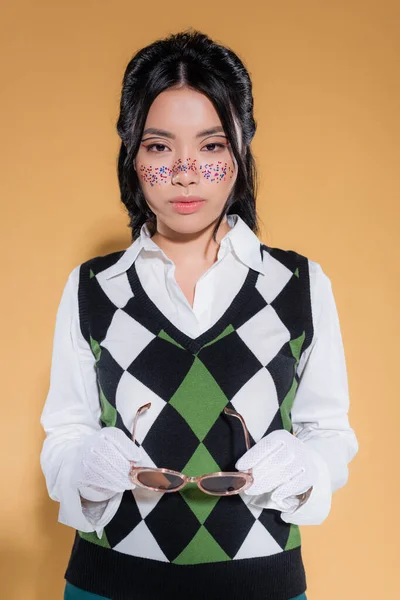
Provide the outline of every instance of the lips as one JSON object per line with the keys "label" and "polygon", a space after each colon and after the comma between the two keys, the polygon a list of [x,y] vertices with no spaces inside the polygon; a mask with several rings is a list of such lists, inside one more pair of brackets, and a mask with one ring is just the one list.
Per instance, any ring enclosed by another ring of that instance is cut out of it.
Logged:
{"label": "lips", "polygon": [[182,196],[180,197],[175,197],[170,201],[172,210],[180,214],[185,215],[191,214],[196,212],[200,210],[204,206],[205,202],[203,198],[196,196]]}
{"label": "lips", "polygon": [[197,196],[176,196],[170,200],[170,202],[175,203],[180,203],[178,204],[184,203],[188,203],[199,202],[204,201],[204,198]]}

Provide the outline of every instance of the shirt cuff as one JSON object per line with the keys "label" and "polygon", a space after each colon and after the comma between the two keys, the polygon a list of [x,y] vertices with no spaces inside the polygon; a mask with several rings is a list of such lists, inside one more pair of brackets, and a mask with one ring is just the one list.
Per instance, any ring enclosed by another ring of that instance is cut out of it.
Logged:
{"label": "shirt cuff", "polygon": [[307,442],[303,442],[307,447],[309,455],[316,465],[318,474],[316,482],[313,485],[313,489],[310,495],[304,504],[292,512],[282,512],[281,517],[284,522],[300,525],[319,525],[326,519],[330,512],[332,500],[332,488],[330,474],[328,466],[326,462],[314,448],[307,446]]}
{"label": "shirt cuff", "polygon": [[298,507],[300,502],[298,498],[288,498],[287,502],[292,500],[290,508],[282,512],[282,507],[271,499],[271,492],[266,493],[250,497],[249,503],[257,507],[264,509],[272,509],[280,511],[282,520],[288,523],[300,525],[317,525],[322,523],[327,517],[330,511],[331,506],[332,494],[330,475],[327,464],[317,451],[307,446],[309,453],[317,468],[318,473],[316,482],[313,485],[313,489],[310,495],[306,501],[302,506]]}
{"label": "shirt cuff", "polygon": [[102,537],[104,528],[112,519],[116,513],[121,502],[123,494],[123,492],[117,494],[108,500],[96,502],[84,499],[81,499],[82,509],[84,516],[92,525],[99,539]]}
{"label": "shirt cuff", "polygon": [[[58,473],[56,484],[49,494],[52,499],[60,503],[58,522],[83,532],[88,533],[96,531],[98,538],[102,537],[104,526],[109,523],[115,514],[120,504],[123,494],[122,492],[117,494],[107,501],[107,506],[99,513],[98,507],[94,512],[82,506],[81,498],[75,481],[77,470],[77,464],[80,459],[80,446],[74,448],[73,455],[71,458],[72,450],[69,454],[68,459],[64,460]],[[94,513],[100,518],[93,519]]]}

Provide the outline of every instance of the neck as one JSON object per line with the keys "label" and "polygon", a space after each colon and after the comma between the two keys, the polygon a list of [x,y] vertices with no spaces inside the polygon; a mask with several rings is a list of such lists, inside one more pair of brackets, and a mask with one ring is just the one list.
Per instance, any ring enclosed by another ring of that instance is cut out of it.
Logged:
{"label": "neck", "polygon": [[215,241],[212,236],[215,225],[215,221],[202,230],[192,233],[182,233],[171,230],[165,226],[161,227],[158,226],[156,233],[152,236],[152,240],[156,243],[175,264],[182,266],[204,263],[211,264],[216,261],[221,240],[226,234],[231,229],[225,216],[217,232]]}

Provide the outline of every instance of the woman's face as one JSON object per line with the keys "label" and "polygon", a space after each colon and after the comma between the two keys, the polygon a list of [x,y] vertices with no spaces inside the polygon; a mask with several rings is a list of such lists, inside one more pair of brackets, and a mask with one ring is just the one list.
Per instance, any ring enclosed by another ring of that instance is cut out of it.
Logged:
{"label": "woman's face", "polygon": [[[179,233],[194,233],[204,229],[214,223],[218,218],[234,185],[237,175],[237,167],[227,138],[224,132],[218,115],[211,101],[203,94],[188,88],[174,89],[170,88],[157,96],[150,108],[144,128],[140,147],[135,159],[134,164],[146,201],[157,218],[157,229],[165,233],[169,230]],[[192,198],[198,202],[186,202]]]}

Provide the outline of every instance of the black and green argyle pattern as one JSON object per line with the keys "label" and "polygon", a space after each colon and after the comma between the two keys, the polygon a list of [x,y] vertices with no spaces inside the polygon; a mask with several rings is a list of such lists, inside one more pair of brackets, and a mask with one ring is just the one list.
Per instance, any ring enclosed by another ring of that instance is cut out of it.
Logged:
{"label": "black and green argyle pattern", "polygon": [[[107,278],[107,270],[120,257],[119,253],[93,259],[82,266],[80,288],[81,326],[95,356],[103,425],[120,427],[127,435],[131,435],[135,413],[141,405],[151,402],[151,407],[139,416],[135,438],[144,451],[145,465],[169,468],[194,476],[217,471],[234,471],[236,461],[246,450],[243,431],[239,420],[223,413],[224,406],[233,408],[245,418],[252,445],[273,430],[283,428],[292,431],[290,415],[298,383],[296,368],[301,355],[311,339],[311,324],[307,259],[293,252],[261,246],[265,274],[250,270],[242,287],[222,317],[207,331],[195,340],[187,336],[170,322],[146,294],[136,273],[135,264],[117,278]],[[84,539],[128,555],[183,565],[234,560],[274,555],[301,545],[299,527],[283,522],[278,511],[261,509],[250,504],[251,497],[242,494],[226,497],[205,495],[193,484],[178,492],[161,494],[138,488],[125,492],[117,513],[105,528],[100,541],[95,534],[79,533]]]}

